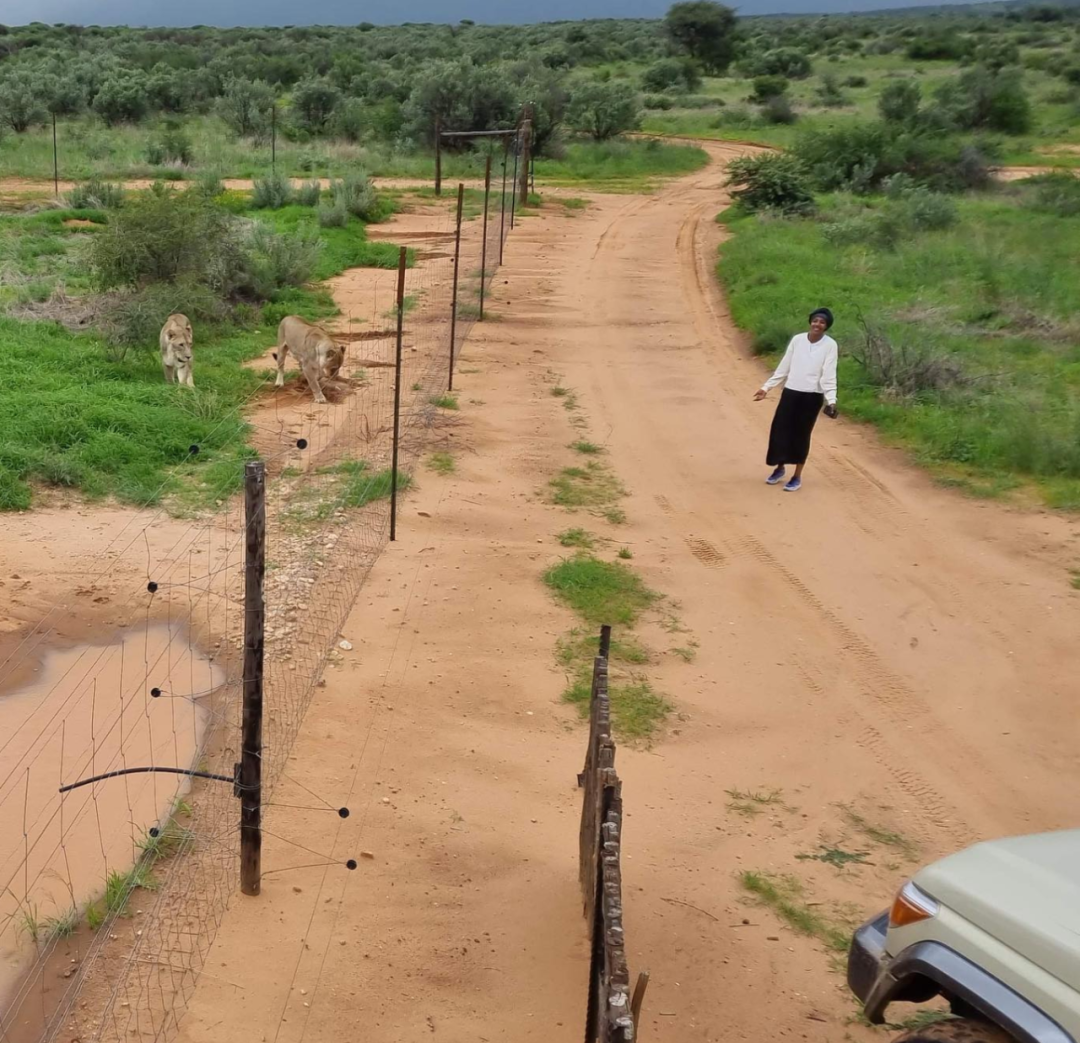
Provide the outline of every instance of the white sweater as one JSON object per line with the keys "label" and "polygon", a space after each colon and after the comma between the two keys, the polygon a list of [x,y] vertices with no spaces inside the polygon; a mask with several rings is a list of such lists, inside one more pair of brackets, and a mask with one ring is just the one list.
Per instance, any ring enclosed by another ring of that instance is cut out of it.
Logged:
{"label": "white sweater", "polygon": [[800,333],[792,338],[782,359],[772,376],[762,387],[766,391],[783,383],[786,388],[802,392],[823,393],[827,404],[835,404],[837,399],[837,369],[838,345],[830,336],[824,335],[813,344],[806,333]]}

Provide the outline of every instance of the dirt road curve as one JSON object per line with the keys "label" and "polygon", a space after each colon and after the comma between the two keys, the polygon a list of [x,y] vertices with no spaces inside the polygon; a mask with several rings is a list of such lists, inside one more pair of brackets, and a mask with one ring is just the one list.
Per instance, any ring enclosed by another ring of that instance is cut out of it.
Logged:
{"label": "dirt road curve", "polygon": [[[909,866],[984,836],[1076,824],[1074,657],[1080,610],[1066,570],[1076,564],[1076,525],[1048,515],[1014,513],[942,492],[851,422],[822,423],[803,492],[793,496],[764,485],[763,451],[771,405],[750,402],[763,373],[732,329],[712,275],[723,196],[717,164],[647,197],[603,197],[578,216],[547,212],[516,229],[495,290],[497,321],[477,328],[459,368],[463,424],[448,441],[460,464],[453,478],[425,477],[403,513],[402,539],[378,563],[344,633],[354,646],[311,707],[289,774],[333,804],[349,804],[350,818],[273,808],[263,861],[268,870],[369,854],[355,873],[327,866],[268,874],[261,900],[234,898],[180,1035],[188,1043],[214,1040],[579,1040],[584,1012],[586,953],[576,879],[576,786],[585,733],[558,701],[552,646],[573,620],[549,601],[538,575],[561,552],[552,535],[580,523],[633,548],[634,563],[652,586],[679,601],[678,616],[701,646],[692,665],[666,654],[649,672],[680,713],[652,750],[619,749],[627,815],[624,871],[627,939],[632,971],[653,971],[641,1036],[656,1043],[732,1040],[878,1038],[850,1021],[856,1010],[818,941],[795,935],[768,911],[746,904],[736,876],[742,869],[795,874],[819,914],[856,917],[880,906]],[[568,414],[550,394],[550,371],[576,391],[591,431],[630,490],[627,527],[617,528],[546,505],[541,492],[549,475],[571,462]],[[747,818],[728,808],[727,789],[782,790],[781,802]],[[822,852],[822,845],[863,853],[868,864],[844,869],[795,857]],[[302,790],[283,783],[275,801],[310,805]],[[657,627],[642,636],[657,650],[671,645]]]}

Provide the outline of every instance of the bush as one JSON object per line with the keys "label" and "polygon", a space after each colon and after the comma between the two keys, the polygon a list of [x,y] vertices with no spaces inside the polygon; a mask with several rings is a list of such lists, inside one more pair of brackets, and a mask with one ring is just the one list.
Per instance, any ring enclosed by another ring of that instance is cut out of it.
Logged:
{"label": "bush", "polygon": [[975,68],[964,73],[958,78],[941,86],[935,94],[944,115],[960,129],[988,129],[1014,135],[1027,133],[1032,126],[1033,116],[1031,104],[1016,72],[993,72],[984,68]]}
{"label": "bush", "polygon": [[47,111],[40,80],[24,69],[17,69],[6,76],[0,83],[0,121],[16,133],[23,133],[32,126],[46,121]]}
{"label": "bush", "polygon": [[567,112],[567,122],[573,129],[588,134],[598,141],[606,141],[626,131],[637,128],[640,121],[638,95],[629,85],[620,83],[602,83],[593,81],[580,84],[574,90]]}
{"label": "bush", "polygon": [[121,185],[106,183],[95,178],[74,187],[66,196],[67,205],[72,209],[116,209],[124,205],[125,193]]}
{"label": "bush", "polygon": [[233,77],[228,80],[216,105],[217,114],[237,137],[261,138],[269,131],[271,120],[271,112],[275,102],[274,92],[267,84]]}
{"label": "bush", "polygon": [[701,78],[696,65],[690,59],[666,58],[652,64],[643,74],[641,80],[642,87],[646,90],[658,93],[668,90],[687,91],[694,91],[700,86]]}
{"label": "bush", "polygon": [[139,289],[112,294],[107,298],[96,320],[97,327],[109,346],[109,357],[115,361],[121,362],[132,348],[152,348],[157,346],[161,328],[170,314],[179,311],[200,326],[223,322],[227,317],[227,308],[211,289],[195,280],[151,283]]}
{"label": "bush", "polygon": [[748,100],[758,104],[763,104],[772,98],[785,94],[789,87],[789,81],[785,77],[776,75],[756,76],[752,82],[752,94]]}
{"label": "bush", "polygon": [[760,108],[761,116],[767,123],[779,125],[788,125],[796,122],[797,116],[787,95],[780,95],[771,98]]}
{"label": "bush", "polygon": [[93,111],[102,118],[106,124],[113,126],[126,122],[136,123],[145,116],[149,108],[149,99],[141,78],[136,72],[128,69],[113,72],[103,80],[92,104]]}
{"label": "bush", "polygon": [[247,224],[240,238],[240,255],[244,264],[233,276],[231,292],[236,295],[257,300],[271,300],[278,291],[284,288],[301,286],[312,277],[323,245],[314,230],[302,227],[291,233],[277,233],[256,221]]}
{"label": "bush", "polygon": [[847,104],[849,100],[840,88],[840,84],[833,73],[825,73],[821,79],[821,84],[817,91],[817,100],[820,105],[832,108],[841,107]]}
{"label": "bush", "polygon": [[254,179],[250,206],[254,209],[280,209],[292,203],[294,198],[294,190],[288,178],[281,174],[272,174],[266,177]]}
{"label": "bush", "polygon": [[314,180],[303,183],[295,192],[295,201],[298,205],[308,207],[316,207],[319,203],[321,196],[322,188],[319,180]]}
{"label": "bush", "polygon": [[348,213],[364,221],[376,220],[380,215],[380,203],[371,179],[366,174],[354,174],[343,180],[332,182],[331,189],[334,205],[342,207]]}
{"label": "bush", "polygon": [[335,199],[331,204],[324,203],[319,206],[317,214],[319,225],[323,227],[345,227],[348,221],[349,213],[341,199]]}
{"label": "bush", "polygon": [[1053,214],[1059,217],[1072,217],[1080,215],[1080,178],[1069,172],[1053,172],[1028,179],[1024,185],[1024,191],[1028,194],[1025,203],[1033,209]]}
{"label": "bush", "polygon": [[813,212],[815,205],[809,177],[803,165],[789,153],[766,153],[756,156],[739,158],[729,164],[726,185],[736,188],[732,195],[742,208],[749,212],[773,211],[791,215],[804,215]]}
{"label": "bush", "polygon": [[303,135],[319,135],[325,132],[332,117],[341,100],[340,91],[328,80],[317,78],[310,78],[297,85],[293,92],[290,105],[291,124],[294,131],[298,131]]}
{"label": "bush", "polygon": [[971,382],[959,361],[953,357],[936,353],[927,343],[925,337],[920,336],[915,344],[909,344],[905,340],[895,343],[884,332],[859,319],[864,331],[862,345],[848,347],[848,352],[861,367],[869,383],[897,397],[908,397],[928,392],[940,392],[964,386]]}
{"label": "bush", "polygon": [[843,82],[843,86],[850,88],[860,88],[868,86],[868,78],[862,75],[857,74],[846,77]]}
{"label": "bush", "polygon": [[805,79],[812,73],[811,59],[802,51],[788,46],[770,50],[750,61],[749,68],[751,75],[778,75],[793,79]]}
{"label": "bush", "polygon": [[911,123],[918,117],[921,100],[921,87],[916,81],[907,79],[891,81],[883,88],[878,100],[878,109],[881,116],[886,122],[901,123]]}
{"label": "bush", "polygon": [[174,121],[167,121],[160,130],[159,134],[148,142],[146,154],[147,162],[157,166],[174,163],[178,164],[189,165],[193,162],[194,156],[192,142],[181,124]]}
{"label": "bush", "polygon": [[822,226],[822,234],[827,242],[835,246],[866,244],[877,250],[888,251],[895,249],[902,237],[903,230],[895,215],[887,212],[867,212],[859,214],[850,214]]}
{"label": "bush", "polygon": [[368,121],[366,104],[359,99],[352,98],[347,100],[337,108],[332,119],[331,130],[334,136],[351,142],[359,142],[364,135]]}
{"label": "bush", "polygon": [[895,194],[895,201],[892,205],[894,213],[908,227],[917,230],[940,230],[950,227],[958,221],[958,212],[955,202],[947,196],[930,190],[924,186],[916,185]]}

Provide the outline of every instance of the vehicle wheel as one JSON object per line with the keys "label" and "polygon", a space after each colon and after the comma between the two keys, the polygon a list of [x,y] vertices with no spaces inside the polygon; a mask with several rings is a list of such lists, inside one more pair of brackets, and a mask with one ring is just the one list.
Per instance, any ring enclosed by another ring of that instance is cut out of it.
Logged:
{"label": "vehicle wheel", "polygon": [[892,1043],[1015,1043],[1014,1038],[997,1026],[984,1020],[973,1018],[950,1018],[942,1021],[932,1023],[895,1037]]}

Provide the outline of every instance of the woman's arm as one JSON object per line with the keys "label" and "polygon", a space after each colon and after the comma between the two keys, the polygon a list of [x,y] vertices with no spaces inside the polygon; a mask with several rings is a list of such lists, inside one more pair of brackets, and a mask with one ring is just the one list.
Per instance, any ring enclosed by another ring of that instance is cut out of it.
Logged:
{"label": "woman's arm", "polygon": [[837,374],[838,348],[834,340],[830,346],[823,363],[820,385],[825,397],[826,405],[835,406],[837,399]]}
{"label": "woman's arm", "polygon": [[760,390],[767,392],[773,388],[783,383],[787,378],[790,371],[795,338],[792,338],[782,359],[771,377],[765,383]]}

